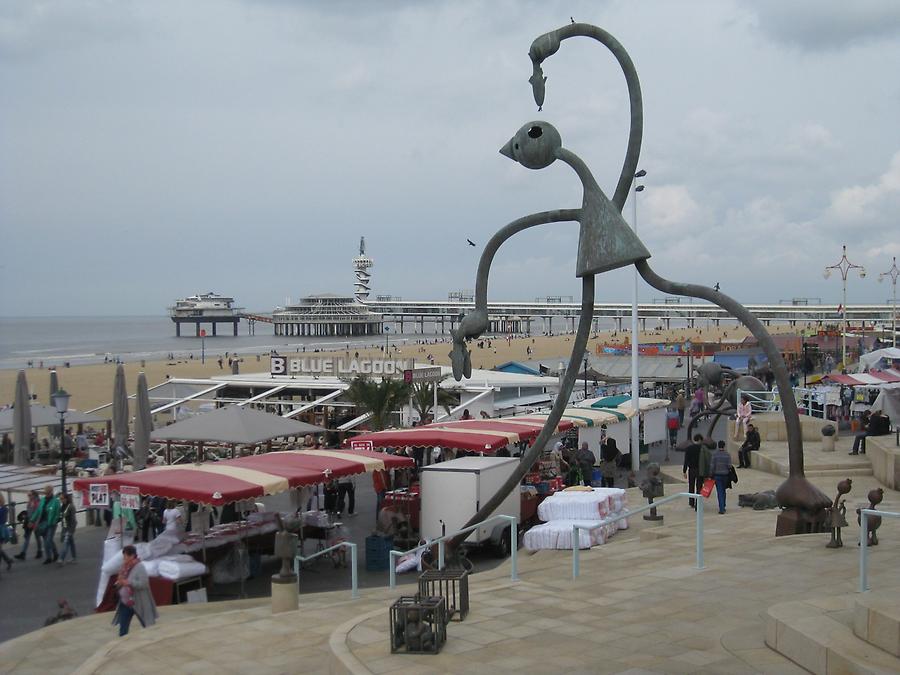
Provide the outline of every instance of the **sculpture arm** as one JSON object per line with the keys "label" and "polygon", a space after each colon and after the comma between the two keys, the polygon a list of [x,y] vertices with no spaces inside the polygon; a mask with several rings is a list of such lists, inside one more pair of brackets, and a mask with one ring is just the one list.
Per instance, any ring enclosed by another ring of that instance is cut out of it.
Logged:
{"label": "sculpture arm", "polygon": [[572,23],[538,37],[532,44],[529,55],[533,63],[534,73],[531,80],[536,104],[542,107],[544,96],[544,79],[540,64],[545,59],[558,51],[561,41],[573,37],[581,36],[593,38],[608,48],[619,63],[624,73],[629,94],[630,108],[630,130],[625,159],[612,201],[621,212],[627,198],[637,167],[642,140],[643,115],[642,108],[642,98],[639,79],[634,64],[623,46],[608,32],[598,27],[583,23]]}
{"label": "sculpture arm", "polygon": [[477,337],[485,331],[488,325],[487,292],[489,272],[495,255],[502,244],[516,233],[535,226],[554,222],[577,221],[580,215],[580,209],[562,209],[531,214],[513,221],[495,233],[488,242],[483,251],[480,259],[476,277],[475,308],[463,317],[458,328],[450,331],[453,338],[453,347],[450,354],[454,377],[457,381],[471,375],[471,357],[465,345],[466,339]]}

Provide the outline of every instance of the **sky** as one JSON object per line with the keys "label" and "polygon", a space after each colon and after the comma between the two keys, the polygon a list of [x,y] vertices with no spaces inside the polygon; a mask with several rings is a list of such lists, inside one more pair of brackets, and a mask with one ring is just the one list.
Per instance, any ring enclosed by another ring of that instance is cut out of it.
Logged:
{"label": "sky", "polygon": [[[544,65],[548,93],[541,113],[532,100],[528,51],[533,38],[575,20],[599,25],[626,47],[640,75],[646,117],[640,167],[648,171],[637,204],[637,227],[657,273],[672,279],[714,285],[746,304],[796,299],[840,303],[841,276],[823,277],[823,267],[839,262],[845,243],[850,261],[866,267],[866,279],[851,274],[847,287],[849,303],[885,303],[891,298],[891,284],[876,281],[900,252],[900,4],[894,0],[808,0],[474,1],[293,2],[288,0],[4,0],[0,13],[0,316],[159,315],[179,297],[210,290],[235,297],[239,305],[262,312],[315,292],[351,293],[359,237],[366,236],[374,293],[421,300],[445,300],[449,291],[472,289],[481,247],[499,227],[530,212],[580,206],[581,183],[562,162],[534,172],[497,153],[523,123],[540,119],[557,126],[566,147],[582,157],[610,196],[623,161],[630,117],[622,72],[606,48],[588,39],[569,39]],[[489,299],[520,300],[581,294],[575,270],[578,224],[561,222],[520,233],[502,247],[491,270]],[[630,301],[633,271],[606,272],[597,281],[598,301]],[[641,283],[640,300],[659,300],[663,295]],[[623,214],[633,223],[632,203]]]}

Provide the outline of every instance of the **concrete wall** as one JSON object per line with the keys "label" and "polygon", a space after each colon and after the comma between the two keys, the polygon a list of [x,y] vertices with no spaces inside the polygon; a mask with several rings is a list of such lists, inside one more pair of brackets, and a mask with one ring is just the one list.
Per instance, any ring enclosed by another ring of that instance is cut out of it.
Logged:
{"label": "concrete wall", "polygon": [[896,434],[891,434],[884,436],[870,437],[866,439],[866,452],[871,463],[874,475],[880,483],[889,488],[896,490],[900,489],[900,448],[896,443]]}

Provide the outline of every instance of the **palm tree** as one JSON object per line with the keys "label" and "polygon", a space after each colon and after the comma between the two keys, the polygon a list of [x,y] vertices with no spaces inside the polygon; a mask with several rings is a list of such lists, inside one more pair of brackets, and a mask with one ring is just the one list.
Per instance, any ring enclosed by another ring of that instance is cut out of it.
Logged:
{"label": "palm tree", "polygon": [[378,431],[383,429],[387,426],[394,411],[404,403],[409,398],[409,386],[401,380],[386,379],[376,382],[365,376],[359,376],[351,381],[345,395],[356,407],[359,412],[371,414],[370,425],[373,430]]}
{"label": "palm tree", "polygon": [[[434,405],[434,389],[438,383],[417,383],[413,385],[412,396],[412,404],[414,409],[419,415],[420,420],[424,421]],[[437,402],[438,406],[443,408],[449,414],[452,407],[458,403],[455,397],[445,390],[438,388],[437,393]]]}

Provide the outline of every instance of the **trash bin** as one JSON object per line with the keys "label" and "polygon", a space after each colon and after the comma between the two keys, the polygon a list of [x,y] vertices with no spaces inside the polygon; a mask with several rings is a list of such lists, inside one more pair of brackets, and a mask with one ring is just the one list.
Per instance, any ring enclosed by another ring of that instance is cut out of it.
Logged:
{"label": "trash bin", "polygon": [[822,435],[822,451],[827,452],[835,452],[836,431],[835,427],[830,424],[822,427],[821,431]]}

